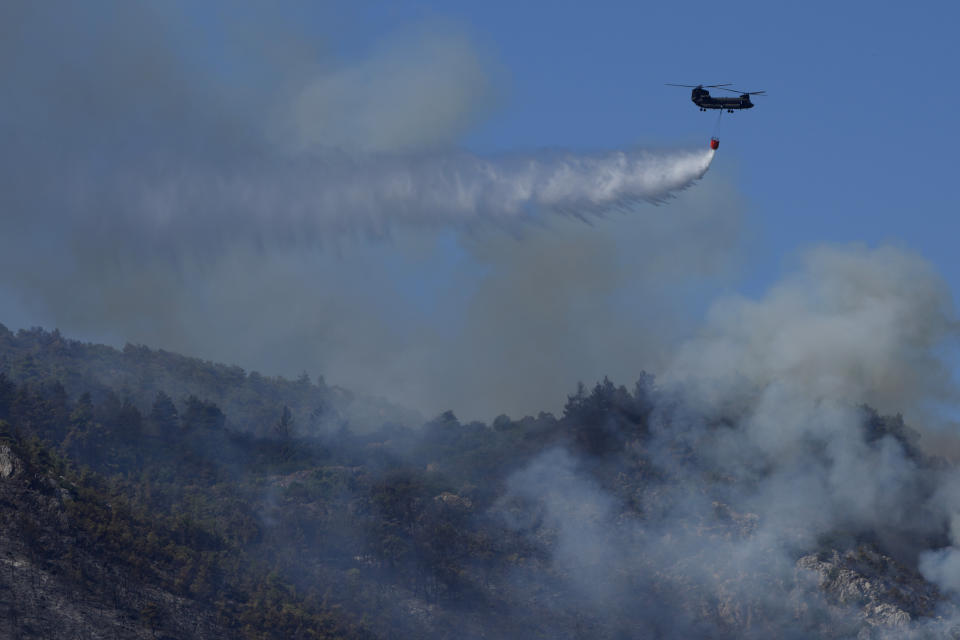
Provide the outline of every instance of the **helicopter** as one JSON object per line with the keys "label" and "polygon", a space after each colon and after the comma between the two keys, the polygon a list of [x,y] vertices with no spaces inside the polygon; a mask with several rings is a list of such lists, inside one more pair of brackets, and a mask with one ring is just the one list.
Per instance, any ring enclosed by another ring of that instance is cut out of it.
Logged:
{"label": "helicopter", "polygon": [[[675,86],[692,88],[691,99],[703,112],[709,109],[723,109],[732,114],[734,110],[749,109],[755,106],[751,101],[751,95],[766,95],[765,91],[744,92],[726,88],[730,83],[710,85],[689,85],[665,83],[669,86]],[[706,88],[717,88],[721,90],[740,94],[738,98],[712,97]]]}

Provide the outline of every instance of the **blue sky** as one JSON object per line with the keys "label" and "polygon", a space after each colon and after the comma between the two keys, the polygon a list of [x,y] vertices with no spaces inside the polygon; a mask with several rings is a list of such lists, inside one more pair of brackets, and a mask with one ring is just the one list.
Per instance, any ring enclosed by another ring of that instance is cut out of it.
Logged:
{"label": "blue sky", "polygon": [[[657,3],[617,2],[493,2],[375,3],[355,13],[361,42],[418,20],[450,19],[466,27],[500,66],[504,90],[499,108],[465,140],[468,147],[481,151],[553,146],[583,148],[699,143],[710,135],[716,116],[698,112],[685,90],[666,87],[662,83],[732,82],[736,88],[769,91],[754,111],[723,116],[721,154],[716,169],[728,165],[748,200],[753,223],[758,231],[755,267],[746,275],[752,289],[765,281],[759,274],[778,272],[783,257],[813,242],[895,243],[919,251],[936,265],[955,291],[960,287],[960,272],[954,250],[960,200],[954,184],[954,148],[959,139],[956,114],[958,100],[956,27],[960,13],[955,3],[711,2]],[[352,36],[345,48],[358,46]]]}
{"label": "blue sky", "polygon": [[[934,262],[956,291],[960,283],[952,248],[960,199],[950,180],[952,146],[958,139],[954,113],[960,92],[955,81],[957,5],[945,1],[905,4],[856,2],[846,3],[692,2],[678,3],[594,2],[493,2],[424,2],[291,3],[277,8],[259,8],[251,13],[280,13],[297,22],[303,34],[346,58],[366,56],[382,39],[425,23],[448,22],[467,32],[486,55],[499,89],[497,107],[461,141],[467,148],[483,153],[551,147],[586,149],[697,144],[714,130],[714,115],[696,112],[684,90],[664,87],[663,83],[731,82],[737,87],[768,90],[755,111],[722,118],[722,163],[729,167],[749,200],[754,229],[761,233],[752,254],[761,262],[745,276],[751,291],[765,285],[761,273],[775,274],[790,252],[814,242],[893,243],[913,248]],[[191,3],[186,8],[206,30],[207,56],[238,9],[229,3],[199,8]]]}
{"label": "blue sky", "polygon": [[375,3],[355,16],[372,39],[414,20],[450,19],[465,27],[496,63],[503,90],[498,108],[464,140],[467,147],[482,152],[544,147],[595,148],[704,144],[715,126],[716,115],[697,111],[685,89],[666,87],[663,83],[732,83],[737,88],[768,91],[752,111],[721,116],[721,152],[712,170],[735,184],[744,197],[749,241],[736,284],[723,285],[750,296],[760,295],[810,246],[825,243],[890,244],[916,252],[931,262],[955,295],[960,291],[960,269],[955,242],[960,231],[960,207],[954,158],[960,138],[956,113],[960,99],[956,29],[960,16],[957,3],[713,2],[492,2]]}

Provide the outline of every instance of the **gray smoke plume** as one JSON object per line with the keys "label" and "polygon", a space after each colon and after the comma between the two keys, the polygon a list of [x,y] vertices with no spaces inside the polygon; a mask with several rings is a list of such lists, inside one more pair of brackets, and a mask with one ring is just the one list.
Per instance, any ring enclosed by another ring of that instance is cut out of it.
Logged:
{"label": "gray smoke plume", "polygon": [[[550,538],[553,567],[577,593],[603,594],[596,605],[597,612],[650,598],[648,636],[799,637],[814,633],[837,637],[937,637],[958,621],[956,611],[945,601],[935,617],[882,617],[935,592],[909,573],[919,571],[948,595],[960,592],[956,575],[959,553],[960,476],[955,467],[929,463],[916,453],[926,434],[942,431],[945,422],[935,409],[956,398],[956,388],[946,366],[944,348],[957,338],[957,318],[948,289],[925,261],[912,253],[889,247],[819,247],[804,254],[797,269],[759,299],[728,297],[715,303],[699,333],[678,348],[651,395],[650,439],[632,443],[623,457],[601,463],[555,451],[542,454],[511,479],[505,503],[524,499],[529,513],[544,513],[538,524],[511,522],[517,531],[535,531],[534,544]],[[837,550],[853,549],[867,576],[828,599],[820,581],[854,580],[856,573],[817,572]],[[623,464],[649,470],[645,485],[621,487],[618,480],[601,487],[596,478],[615,478]],[[862,403],[890,411],[903,410],[920,434],[919,441],[895,419],[879,421]],[[873,544],[907,568],[894,568],[859,544]]]}
{"label": "gray smoke plume", "polygon": [[[871,405],[882,412],[904,412],[910,421],[926,428],[936,427],[930,409],[957,399],[956,387],[944,359],[944,348],[955,337],[958,326],[949,289],[925,260],[912,253],[886,246],[876,249],[855,246],[814,248],[803,254],[801,268],[773,287],[761,302],[732,296],[715,303],[703,329],[678,351],[663,380],[695,387],[696,395],[713,406],[736,409],[743,400],[779,394],[777,402],[798,398],[827,406],[838,403]],[[816,422],[805,419],[763,433],[774,448],[786,445],[776,442],[780,436],[792,440],[804,436],[792,430]]]}

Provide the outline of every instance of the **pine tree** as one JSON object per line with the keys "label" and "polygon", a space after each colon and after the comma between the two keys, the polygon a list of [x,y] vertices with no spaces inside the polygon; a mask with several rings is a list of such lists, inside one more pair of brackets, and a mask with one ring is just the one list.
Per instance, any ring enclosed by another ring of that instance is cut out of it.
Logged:
{"label": "pine tree", "polygon": [[149,418],[149,426],[151,435],[159,437],[168,438],[173,437],[179,429],[179,414],[171,398],[164,391],[159,391],[153,404]]}

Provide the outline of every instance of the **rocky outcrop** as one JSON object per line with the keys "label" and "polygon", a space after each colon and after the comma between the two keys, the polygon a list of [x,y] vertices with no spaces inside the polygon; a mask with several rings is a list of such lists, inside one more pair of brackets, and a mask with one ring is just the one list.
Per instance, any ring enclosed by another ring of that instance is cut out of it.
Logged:
{"label": "rocky outcrop", "polygon": [[20,473],[22,466],[21,462],[8,445],[2,444],[0,447],[0,479],[11,479]]}
{"label": "rocky outcrop", "polygon": [[435,503],[451,509],[463,511],[470,511],[472,508],[472,501],[468,498],[462,497],[456,494],[449,492],[444,492],[434,497],[434,501]]}
{"label": "rocky outcrop", "polygon": [[812,575],[832,607],[855,609],[866,626],[881,629],[905,628],[912,620],[933,615],[940,598],[939,590],[914,570],[866,545],[862,545],[857,548],[843,552],[834,550],[803,556],[796,563],[798,574]]}

